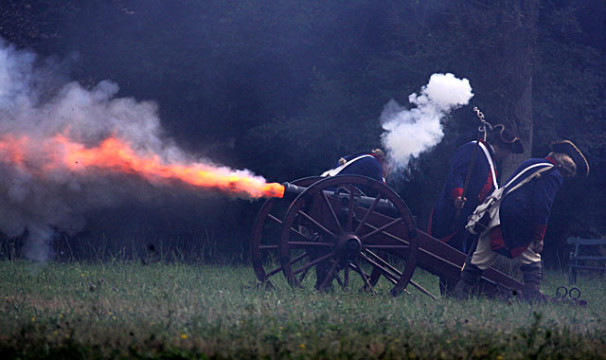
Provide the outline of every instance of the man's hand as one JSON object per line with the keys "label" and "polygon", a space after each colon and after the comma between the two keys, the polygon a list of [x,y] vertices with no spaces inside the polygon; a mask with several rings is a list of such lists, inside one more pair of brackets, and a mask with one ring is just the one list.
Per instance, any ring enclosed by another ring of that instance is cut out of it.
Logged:
{"label": "man's hand", "polygon": [[455,208],[459,209],[463,208],[464,205],[467,199],[464,197],[458,196],[460,197],[456,197],[453,202]]}
{"label": "man's hand", "polygon": [[533,251],[538,254],[542,252],[544,244],[544,243],[543,239],[534,239],[530,246]]}

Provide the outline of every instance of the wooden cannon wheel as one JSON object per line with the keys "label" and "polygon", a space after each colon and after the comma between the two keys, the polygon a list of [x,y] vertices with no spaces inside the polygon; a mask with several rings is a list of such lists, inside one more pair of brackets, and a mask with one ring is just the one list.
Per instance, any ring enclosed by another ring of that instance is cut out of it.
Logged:
{"label": "wooden cannon wheel", "polygon": [[[282,277],[282,269],[279,263],[278,245],[282,226],[282,220],[290,203],[283,199],[276,198],[272,198],[265,201],[257,213],[253,227],[252,239],[250,249],[251,259],[254,271],[257,278],[260,282],[268,286],[273,286],[271,279],[277,275]],[[314,176],[292,181],[291,183],[298,186],[307,187],[322,179],[322,177]]]}
{"label": "wooden cannon wheel", "polygon": [[[335,282],[344,287],[360,287],[372,292],[387,289],[394,295],[399,294],[411,280],[415,267],[419,243],[415,221],[406,205],[394,191],[382,183],[363,176],[349,175],[341,175],[317,181],[297,196],[288,209],[283,219],[278,251],[282,271],[291,287],[315,286],[319,290],[330,288]],[[306,276],[313,268],[316,276]]]}

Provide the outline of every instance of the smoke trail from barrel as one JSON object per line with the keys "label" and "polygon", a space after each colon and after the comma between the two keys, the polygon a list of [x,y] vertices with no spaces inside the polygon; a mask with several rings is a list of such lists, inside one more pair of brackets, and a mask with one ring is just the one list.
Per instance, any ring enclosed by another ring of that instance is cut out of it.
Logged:
{"label": "smoke trail from barrel", "polygon": [[420,94],[414,93],[409,96],[409,102],[417,107],[409,109],[392,100],[385,106],[380,118],[384,131],[381,137],[381,142],[389,157],[392,167],[397,168],[406,168],[412,158],[418,157],[421,153],[430,149],[441,141],[444,135],[442,123],[452,111],[468,103],[473,96],[472,89],[468,80],[456,78],[452,73],[431,75],[428,84],[422,87]]}
{"label": "smoke trail from barrel", "polygon": [[27,238],[24,248],[27,258],[43,261],[52,256],[50,240],[56,231],[73,233],[82,229],[85,224],[84,211],[117,204],[127,200],[144,200],[153,196],[154,192],[171,187],[189,188],[195,192],[215,192],[241,198],[281,196],[282,184],[271,184],[247,170],[234,170],[184,152],[164,134],[160,124],[157,105],[153,102],[117,97],[118,85],[109,81],[102,81],[90,90],[75,82],[62,82],[49,65],[39,66],[40,61],[34,53],[18,50],[0,39],[0,231],[10,237],[26,234]]}

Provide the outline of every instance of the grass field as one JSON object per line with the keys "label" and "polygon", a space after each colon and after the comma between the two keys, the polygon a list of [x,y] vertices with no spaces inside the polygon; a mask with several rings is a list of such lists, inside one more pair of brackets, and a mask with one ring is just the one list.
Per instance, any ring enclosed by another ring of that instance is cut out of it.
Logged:
{"label": "grass field", "polygon": [[[590,305],[582,307],[561,304],[547,304],[535,306],[484,299],[457,301],[446,299],[434,300],[413,291],[394,298],[387,291],[374,295],[350,289],[337,289],[328,293],[319,293],[313,290],[294,290],[281,285],[270,291],[257,287],[251,267],[197,265],[178,263],[144,265],[138,262],[80,263],[52,263],[41,266],[22,261],[0,261],[0,292],[2,296],[0,315],[0,359],[62,358],[75,359],[161,359],[173,358],[194,359],[271,359],[280,358],[303,359],[584,359],[606,359],[606,307],[604,300],[606,281],[603,277],[581,277],[578,284]],[[557,285],[566,283],[566,278],[560,272],[547,272],[543,290],[553,294]],[[415,279],[428,287],[435,287],[436,277],[418,272]]]}

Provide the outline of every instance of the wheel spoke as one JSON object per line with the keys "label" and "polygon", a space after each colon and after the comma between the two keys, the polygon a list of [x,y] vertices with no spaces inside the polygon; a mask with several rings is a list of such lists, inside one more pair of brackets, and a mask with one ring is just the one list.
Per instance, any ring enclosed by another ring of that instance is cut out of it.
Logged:
{"label": "wheel spoke", "polygon": [[334,256],[334,252],[331,252],[327,254],[308,262],[300,268],[294,271],[293,270],[293,274],[297,274],[315,265],[320,262],[325,260],[333,256]]}
{"label": "wheel spoke", "polygon": [[302,215],[305,219],[309,221],[318,229],[324,232],[333,238],[336,238],[336,235],[313,218],[302,210],[298,210],[298,214]]}
{"label": "wheel spoke", "polygon": [[411,279],[409,282],[412,286],[416,288],[424,294],[430,297],[434,300],[438,300],[438,298],[432,294],[427,290],[417,283]]}
{"label": "wheel spoke", "polygon": [[[385,260],[376,254],[368,250],[364,251],[386,267],[391,271],[398,277],[402,277],[402,272],[401,272],[390,264]],[[411,279],[409,282],[412,286],[416,288],[423,293],[428,296],[434,299],[435,300],[437,300],[437,298],[427,290],[417,283]],[[361,255],[365,257],[366,259],[366,257],[365,253]]]}
{"label": "wheel spoke", "polygon": [[369,244],[365,244],[364,243],[363,248],[367,249],[388,250],[406,250],[410,249],[410,245],[393,245]]}
{"label": "wheel spoke", "polygon": [[321,193],[324,201],[329,210],[336,225],[338,226],[339,232],[343,232],[343,229],[339,221],[336,213],[330,201],[326,192],[322,191]]}
{"label": "wheel spoke", "polygon": [[355,230],[355,233],[358,233],[366,222],[369,216],[374,210],[374,209],[381,199],[383,197],[379,193],[371,205],[367,210],[364,215],[362,220],[358,225]]}
{"label": "wheel spoke", "polygon": [[280,266],[276,268],[267,273],[267,277],[270,277],[281,271],[282,271],[282,266]]}
{"label": "wheel spoke", "polygon": [[[369,263],[375,268],[379,270],[384,276],[395,284],[399,280],[399,276],[401,276],[401,272],[398,276],[399,271],[384,261],[376,261],[372,259],[365,253],[360,253],[361,257]],[[377,260],[381,259],[377,257]]]}
{"label": "wheel spoke", "polygon": [[327,273],[326,276],[322,282],[318,287],[319,290],[325,288],[336,276],[336,270],[338,265],[338,261],[332,261],[333,263],[330,269]]}
{"label": "wheel spoke", "polygon": [[380,232],[384,232],[388,229],[398,224],[403,222],[403,218],[399,217],[388,223],[378,228],[376,228],[372,231],[367,234],[366,234],[359,238],[362,240],[369,237],[373,236]]}
{"label": "wheel spoke", "polygon": [[364,250],[363,254],[369,255],[374,259],[386,267],[398,276],[401,276],[402,274],[399,270],[392,265],[386,260],[382,257],[375,253],[367,249],[365,250]]}
{"label": "wheel spoke", "polygon": [[331,247],[335,244],[323,242],[303,241],[289,241],[288,244],[289,249],[304,248],[312,246],[315,247]]}
{"label": "wheel spoke", "polygon": [[291,232],[296,236],[303,239],[308,240],[310,239],[310,237],[302,232],[298,229],[295,228],[291,226],[290,228],[290,232]]}
{"label": "wheel spoke", "polygon": [[[361,275],[360,272],[363,272],[363,276],[366,276],[371,284],[372,286],[372,282],[370,280],[371,274],[366,273],[363,269],[359,268],[359,265],[355,264],[357,263],[349,262],[348,264],[348,268],[352,269],[355,272]],[[374,288],[374,285],[373,286]]]}
{"label": "wheel spoke", "polygon": [[337,269],[337,270],[334,277],[337,282],[339,286],[343,287],[347,287],[346,286],[343,279],[342,281],[339,273],[339,269]]}
{"label": "wheel spoke", "polygon": [[260,250],[276,250],[278,249],[278,245],[261,245],[257,248]]}
{"label": "wheel spoke", "polygon": [[[382,231],[378,228],[377,227],[370,224],[364,224],[371,229],[373,229],[372,233],[376,233],[380,231],[382,232],[382,235],[386,236],[395,241],[399,243],[404,244],[409,247],[409,242],[406,241],[397,236],[392,234],[388,232]],[[367,235],[364,235],[364,237],[367,237],[368,233]]]}
{"label": "wheel spoke", "polygon": [[356,259],[354,263],[355,267],[362,278],[364,282],[366,287],[374,294],[376,295],[374,288],[370,282],[368,277],[364,272],[359,264],[358,260]]}
{"label": "wheel spoke", "polygon": [[[291,265],[308,256],[307,252],[305,252],[292,259],[290,262]],[[267,273],[268,278],[269,277],[272,276],[277,273],[281,271],[282,271],[283,267],[281,266],[280,266],[276,268]]]}
{"label": "wheel spoke", "polygon": [[301,283],[307,274],[310,268],[308,268],[300,274],[299,279],[298,278],[299,283]]}
{"label": "wheel spoke", "polygon": [[267,217],[274,222],[275,222],[280,225],[282,225],[282,221],[278,218],[272,215],[273,214],[268,214]]}

